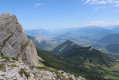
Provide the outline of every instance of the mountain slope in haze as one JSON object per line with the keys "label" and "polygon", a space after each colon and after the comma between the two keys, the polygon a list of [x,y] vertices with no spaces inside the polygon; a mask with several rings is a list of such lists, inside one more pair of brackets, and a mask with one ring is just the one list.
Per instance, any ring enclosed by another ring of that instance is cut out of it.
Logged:
{"label": "mountain slope in haze", "polygon": [[105,53],[107,54],[118,59],[119,59],[119,44],[108,44],[105,48],[108,52]]}
{"label": "mountain slope in haze", "polygon": [[102,38],[98,41],[98,43],[105,44],[114,44],[118,43],[119,45],[119,34],[111,34],[107,35]]}
{"label": "mountain slope in haze", "polygon": [[89,26],[89,27],[75,28],[67,29],[64,31],[65,32],[61,34],[57,36],[56,35],[56,39],[64,39],[68,40],[66,39],[71,40],[75,40],[84,39],[88,40],[95,41],[103,37],[104,36],[112,33],[112,31],[110,30],[105,29],[101,27],[93,26]]}
{"label": "mountain slope in haze", "polygon": [[112,29],[114,33],[119,33],[119,25],[114,25],[116,26],[112,26],[114,27]]}
{"label": "mountain slope in haze", "polygon": [[40,37],[44,40],[43,41],[45,40],[46,41],[51,39],[55,36],[57,36],[48,30],[38,29],[35,30],[25,30],[26,35],[29,35],[35,37]]}
{"label": "mountain slope in haze", "polygon": [[55,30],[41,30],[43,29],[35,30],[25,30],[25,33],[28,35],[36,37],[40,36],[43,40],[52,42],[54,41],[58,43],[59,41],[61,44],[62,40],[72,40],[78,42],[83,42],[81,43],[86,44],[87,42],[89,43],[93,41],[93,42],[98,40],[106,35],[111,34],[114,32],[112,31],[107,29],[101,28],[103,27],[91,26],[87,26],[89,27],[74,28],[63,29]]}
{"label": "mountain slope in haze", "polygon": [[26,34],[32,36],[37,37],[41,36],[39,37],[48,36],[46,37],[53,35],[55,35],[50,32],[46,30],[41,29],[37,29],[35,30],[25,30],[25,32]]}
{"label": "mountain slope in haze", "polygon": [[49,46],[50,47],[52,46],[45,41],[42,41],[42,39],[38,37],[34,37],[27,35],[27,38],[32,40],[36,47],[37,47],[44,50],[48,50]]}
{"label": "mountain slope in haze", "polygon": [[106,49],[110,52],[119,53],[119,44],[110,44],[106,46]]}
{"label": "mountain slope in haze", "polygon": [[66,40],[66,41],[55,48],[53,49],[52,53],[57,54],[63,54],[63,53],[76,47],[80,47],[80,46],[69,40]]}

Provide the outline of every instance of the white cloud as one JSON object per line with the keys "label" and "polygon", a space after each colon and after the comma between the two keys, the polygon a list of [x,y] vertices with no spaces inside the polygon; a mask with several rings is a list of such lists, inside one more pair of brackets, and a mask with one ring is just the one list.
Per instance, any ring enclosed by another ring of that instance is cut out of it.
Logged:
{"label": "white cloud", "polygon": [[116,1],[114,2],[116,7],[118,7],[119,5],[119,1]]}
{"label": "white cloud", "polygon": [[80,25],[83,26],[102,26],[102,27],[114,25],[119,25],[119,21],[112,22],[106,21],[92,21],[86,24]]}
{"label": "white cloud", "polygon": [[40,5],[42,4],[38,3],[33,6],[36,7],[42,6]]}
{"label": "white cloud", "polygon": [[95,10],[104,9],[107,7],[101,6],[98,7],[95,7]]}
{"label": "white cloud", "polygon": [[65,28],[74,28],[85,27],[96,26],[105,27],[106,28],[107,27],[116,25],[119,26],[119,21],[112,22],[106,21],[93,21],[83,24],[78,24],[66,25]]}
{"label": "white cloud", "polygon": [[117,7],[119,6],[119,0],[82,0],[87,4],[92,4],[90,5],[99,4],[112,4]]}
{"label": "white cloud", "polygon": [[106,4],[106,1],[102,0],[85,0],[85,3],[90,4]]}

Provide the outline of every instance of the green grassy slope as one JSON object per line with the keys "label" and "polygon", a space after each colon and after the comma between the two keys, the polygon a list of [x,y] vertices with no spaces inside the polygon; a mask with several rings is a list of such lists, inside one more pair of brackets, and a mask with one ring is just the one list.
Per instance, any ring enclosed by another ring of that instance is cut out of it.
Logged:
{"label": "green grassy slope", "polygon": [[118,64],[114,64],[118,66],[114,66],[108,67],[104,65],[100,66],[101,65],[96,65],[92,63],[88,64],[89,63],[81,64],[80,65],[80,61],[74,62],[74,60],[72,59],[68,59],[62,56],[56,55],[49,53],[48,52],[37,48],[38,55],[46,61],[42,63],[45,64],[47,66],[52,67],[57,69],[66,71],[67,72],[72,73],[76,76],[82,76],[86,78],[88,80],[117,80],[114,78],[118,78],[116,79],[118,80],[119,76],[119,71]]}

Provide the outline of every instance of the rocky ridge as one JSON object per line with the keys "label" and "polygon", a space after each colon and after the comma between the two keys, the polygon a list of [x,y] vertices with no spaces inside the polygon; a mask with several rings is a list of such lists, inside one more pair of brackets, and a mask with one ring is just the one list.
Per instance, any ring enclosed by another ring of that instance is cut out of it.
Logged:
{"label": "rocky ridge", "polygon": [[0,58],[0,79],[3,80],[85,80],[84,78],[80,77],[76,77],[72,74],[67,73],[61,70],[57,70],[52,68],[46,67],[36,67],[32,66],[30,67],[25,64],[21,62],[20,64],[15,58],[1,57]]}
{"label": "rocky ridge", "polygon": [[10,13],[7,12],[0,15],[0,56],[13,57],[17,58],[21,58],[24,62],[25,63],[29,65],[39,66],[38,65],[38,61],[36,49],[34,45],[31,40],[28,40],[21,25],[18,21],[15,15],[10,16]]}

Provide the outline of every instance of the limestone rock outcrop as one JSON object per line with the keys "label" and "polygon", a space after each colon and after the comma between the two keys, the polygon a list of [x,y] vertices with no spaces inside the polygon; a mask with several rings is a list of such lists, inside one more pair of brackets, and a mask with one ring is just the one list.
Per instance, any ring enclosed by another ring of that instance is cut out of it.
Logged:
{"label": "limestone rock outcrop", "polygon": [[11,59],[13,58],[8,58],[0,57],[0,66],[1,64],[0,73],[0,80],[87,80],[84,78],[80,77],[76,77],[72,74],[67,73],[61,70],[57,70],[49,67],[36,67],[30,66],[30,67],[23,63],[18,63],[18,61]]}
{"label": "limestone rock outcrop", "polygon": [[11,14],[7,12],[0,15],[0,56],[13,57],[17,58],[21,58],[24,62],[25,63],[29,65],[37,66],[38,64],[38,58],[36,49],[34,45],[31,40],[28,40],[21,25],[18,21],[15,15],[9,15]]}

